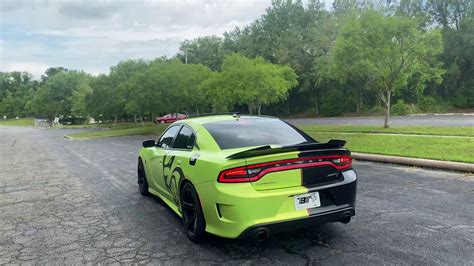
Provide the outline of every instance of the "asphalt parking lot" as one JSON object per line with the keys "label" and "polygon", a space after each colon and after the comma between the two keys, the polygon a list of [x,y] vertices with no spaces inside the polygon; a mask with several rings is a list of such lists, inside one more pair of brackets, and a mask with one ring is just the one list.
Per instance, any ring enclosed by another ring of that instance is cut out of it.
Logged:
{"label": "asphalt parking lot", "polygon": [[264,243],[256,246],[245,240],[232,240],[210,237],[206,243],[197,245],[188,241],[181,229],[180,220],[159,199],[141,196],[137,190],[135,173],[137,153],[144,136],[82,140],[67,140],[62,137],[69,130],[48,130],[0,126],[0,263],[55,263],[59,264],[80,263],[113,263],[220,264],[362,264],[474,264],[474,177],[463,174],[356,161],[355,168],[359,175],[356,215],[350,224],[333,224],[272,236]]}

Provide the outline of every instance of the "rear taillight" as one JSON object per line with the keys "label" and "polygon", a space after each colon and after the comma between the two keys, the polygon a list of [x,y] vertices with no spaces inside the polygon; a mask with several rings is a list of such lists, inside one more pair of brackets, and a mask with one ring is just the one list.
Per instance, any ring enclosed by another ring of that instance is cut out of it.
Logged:
{"label": "rear taillight", "polygon": [[338,158],[334,158],[330,160],[339,167],[337,167],[337,169],[342,169],[350,167],[352,163],[352,158],[349,156],[342,156]]}
{"label": "rear taillight", "polygon": [[294,159],[282,160],[251,165],[243,167],[234,168],[222,171],[219,175],[218,181],[224,183],[229,183],[252,182],[258,180],[268,173],[295,169],[329,165],[339,170],[350,168],[352,164],[352,158],[347,155],[333,155],[329,156],[303,157]]}
{"label": "rear taillight", "polygon": [[244,167],[238,167],[240,168],[235,168],[222,171],[219,176],[218,180],[221,182],[233,183],[240,182],[248,182],[248,176],[247,169]]}

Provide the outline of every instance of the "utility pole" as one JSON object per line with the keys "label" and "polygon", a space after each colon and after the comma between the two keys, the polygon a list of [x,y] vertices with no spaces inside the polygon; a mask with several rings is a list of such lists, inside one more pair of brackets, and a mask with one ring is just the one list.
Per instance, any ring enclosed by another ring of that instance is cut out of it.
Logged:
{"label": "utility pole", "polygon": [[185,52],[185,64],[188,64],[188,50],[191,51],[193,50],[190,48],[185,47],[187,48],[182,49],[184,48],[180,48],[180,50]]}

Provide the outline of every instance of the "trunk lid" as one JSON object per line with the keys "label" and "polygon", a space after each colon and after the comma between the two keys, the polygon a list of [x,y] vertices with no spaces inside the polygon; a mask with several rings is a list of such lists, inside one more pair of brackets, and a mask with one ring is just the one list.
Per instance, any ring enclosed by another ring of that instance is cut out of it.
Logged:
{"label": "trunk lid", "polygon": [[[343,149],[344,142],[333,142],[324,143],[314,143],[283,147],[279,147],[273,148],[269,146],[264,146],[256,148],[230,155],[228,158],[245,158],[248,176],[252,180],[251,185],[257,190],[263,190],[280,189],[301,186],[311,187],[324,185],[340,181],[342,177],[341,170],[350,167],[350,153],[347,149]],[[345,158],[343,163],[340,158]],[[340,165],[336,162],[340,162]]]}

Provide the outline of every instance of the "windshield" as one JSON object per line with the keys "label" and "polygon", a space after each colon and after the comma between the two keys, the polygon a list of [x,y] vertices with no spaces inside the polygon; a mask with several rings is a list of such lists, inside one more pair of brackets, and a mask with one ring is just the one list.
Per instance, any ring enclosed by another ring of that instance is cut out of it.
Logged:
{"label": "windshield", "polygon": [[303,143],[309,141],[305,136],[289,125],[282,121],[277,119],[261,118],[244,118],[240,119],[207,123],[203,125],[213,137],[221,149],[228,149],[254,146],[269,145],[273,144],[282,146],[287,145]]}

